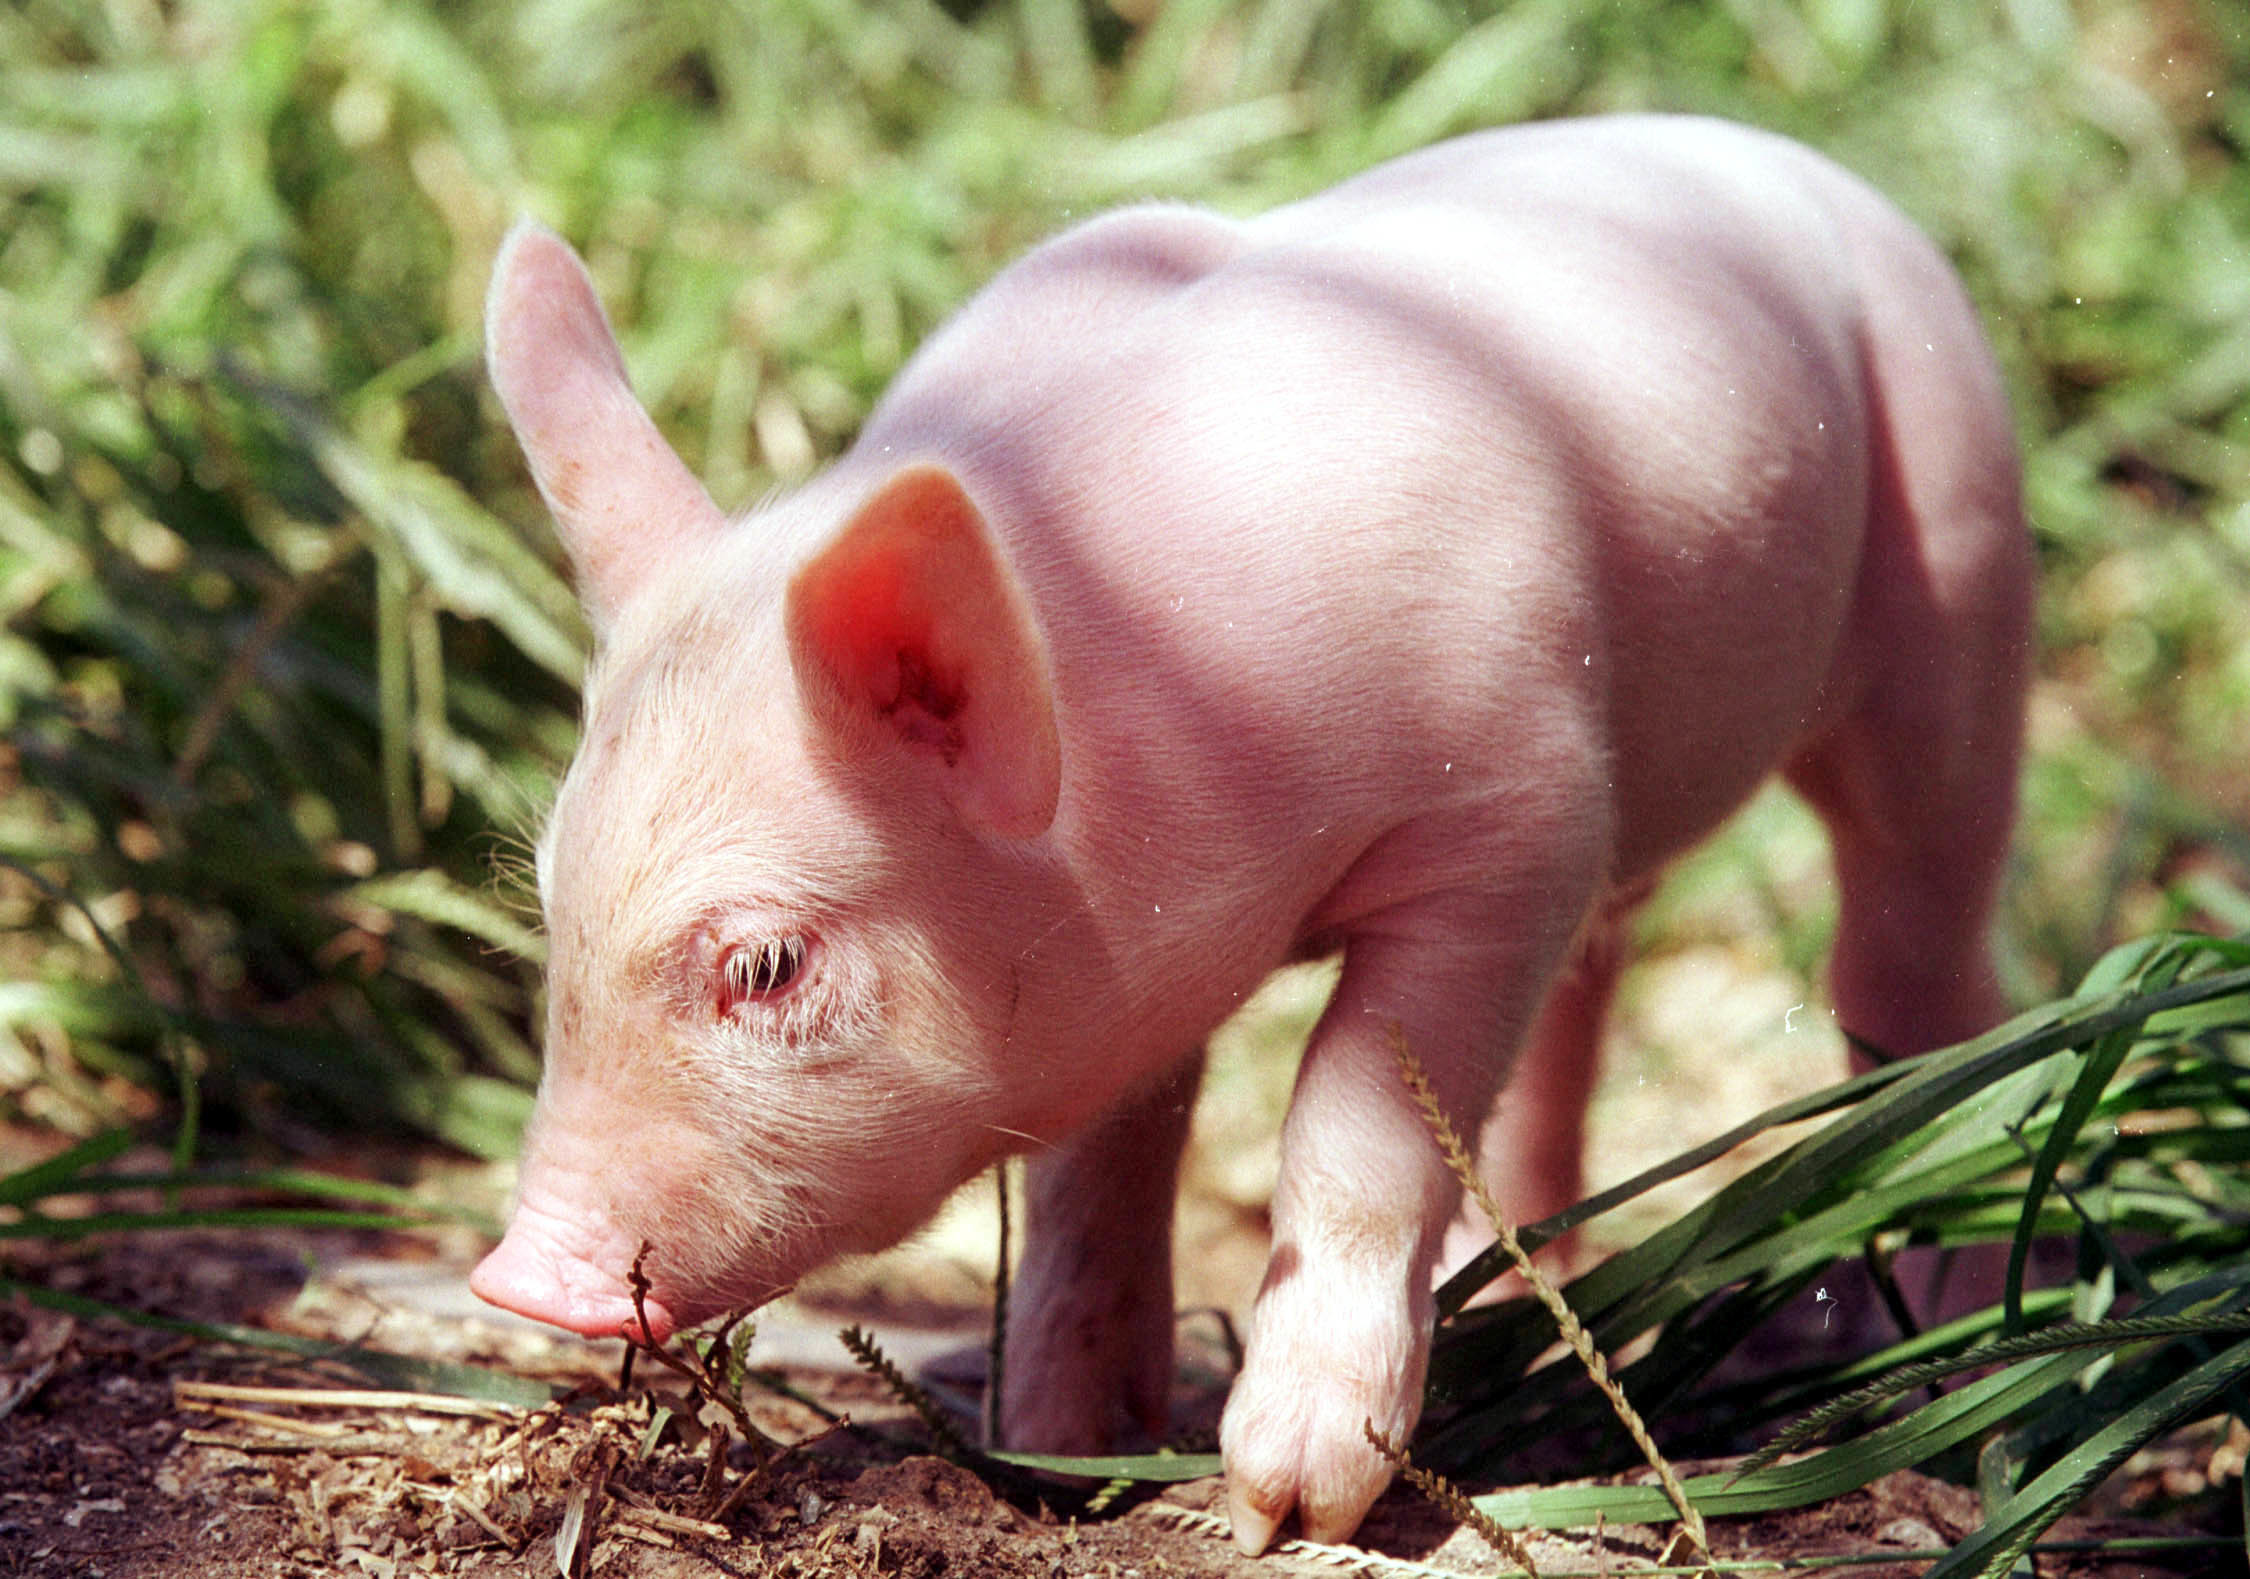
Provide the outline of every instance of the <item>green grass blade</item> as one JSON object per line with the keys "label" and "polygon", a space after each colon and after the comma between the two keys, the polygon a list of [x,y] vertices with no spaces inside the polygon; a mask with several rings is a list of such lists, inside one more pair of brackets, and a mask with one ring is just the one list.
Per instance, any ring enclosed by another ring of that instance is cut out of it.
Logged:
{"label": "green grass blade", "polygon": [[1939,1359],[1899,1368],[1817,1410],[1792,1425],[1738,1467],[1737,1474],[1749,1475],[1859,1412],[1959,1374],[2001,1362],[2092,1348],[2115,1350],[2150,1340],[2250,1332],[2250,1313],[2187,1316],[2147,1315],[2100,1323],[2061,1323]]}
{"label": "green grass blade", "polygon": [[233,1228],[350,1228],[389,1229],[434,1225],[452,1215],[427,1209],[411,1212],[370,1212],[278,1207],[245,1208],[99,1213],[69,1217],[29,1216],[0,1224],[0,1239],[41,1239],[64,1244],[112,1232]]}
{"label": "green grass blade", "polygon": [[[477,1219],[464,1208],[428,1198],[416,1190],[372,1180],[321,1174],[297,1169],[241,1170],[218,1168],[131,1174],[75,1172],[57,1175],[52,1172],[63,1157],[0,1180],[0,1204],[20,1205],[61,1195],[100,1196],[141,1190],[231,1190],[352,1201],[440,1218]],[[73,1149],[72,1155],[99,1146],[98,1161],[116,1156],[131,1142],[127,1132],[113,1132]]]}
{"label": "green grass blade", "polygon": [[2023,1284],[2041,1204],[2052,1189],[2070,1151],[2138,1039],[2131,1031],[2121,1028],[2097,1040],[2085,1054],[2055,1122],[2034,1159],[2017,1227],[2011,1241],[2003,1294],[2008,1328],[2012,1332],[2023,1329]]}
{"label": "green grass blade", "polygon": [[1094,53],[1083,10],[1077,0],[1018,0],[1022,31],[1041,98],[1068,123],[1083,124],[1093,120],[1099,96]]}
{"label": "green grass blade", "polygon": [[51,1195],[88,1189],[84,1175],[116,1158],[132,1146],[134,1138],[129,1131],[117,1129],[89,1138],[45,1161],[0,1177],[0,1206],[21,1207]]}
{"label": "green grass blade", "polygon": [[567,586],[501,524],[430,467],[378,453],[300,414],[295,415],[324,474],[375,528],[389,537],[453,612],[492,621],[525,653],[559,679],[575,684],[582,672],[584,643],[575,601]]}
{"label": "green grass blade", "polygon": [[499,906],[458,886],[442,871],[427,868],[378,877],[352,886],[348,891],[355,898],[397,914],[413,916],[457,929],[531,965],[545,962],[545,939]]}
{"label": "green grass blade", "polygon": [[1367,151],[1375,158],[1388,158],[1482,125],[1526,119],[1566,99],[1577,86],[1579,68],[1571,35],[1578,22],[1594,8],[1581,0],[1530,0],[1508,7],[1463,33],[1428,70],[1386,104],[1369,133]]}
{"label": "green grass blade", "polygon": [[[2019,1365],[1979,1379],[1857,1439],[1790,1464],[1771,1466],[1739,1479],[1721,1473],[1695,1477],[1684,1483],[1690,1499],[1706,1516],[1729,1516],[1803,1506],[1845,1494],[1887,1473],[1918,1464],[1993,1427],[2068,1381],[2086,1362],[2074,1354]],[[1474,1499],[1477,1506],[1508,1528],[1568,1528],[1592,1525],[1598,1518],[1616,1522],[1662,1522],[1673,1515],[1661,1489],[1653,1486],[1569,1486],[1497,1493]]]}
{"label": "green grass blade", "polygon": [[2006,1573],[2034,1538],[2137,1450],[2250,1373],[2250,1340],[2234,1345],[2120,1414],[1991,1513],[1984,1524],[1931,1569],[1925,1579],[1965,1579],[1968,1575],[1993,1576]]}
{"label": "green grass blade", "polygon": [[[1522,1229],[1519,1238],[1526,1248],[1535,1249],[1629,1201],[1705,1166],[1766,1131],[1847,1108],[1864,1096],[1900,1078],[1903,1068],[1893,1066],[1866,1072],[1840,1084],[1774,1106],[1702,1144],[1650,1168],[1542,1222]],[[1509,1269],[1506,1257],[1495,1247],[1474,1258],[1440,1287],[1435,1298],[1442,1318],[1450,1316],[1493,1279]]]}
{"label": "green grass blade", "polygon": [[1155,1484],[1168,1484],[1203,1478],[1222,1473],[1223,1465],[1217,1453],[1079,1456],[1002,1451],[984,1455],[996,1461],[1024,1469],[1107,1480],[1125,1480]]}
{"label": "green grass blade", "polygon": [[449,1362],[440,1362],[232,1324],[198,1322],[120,1306],[0,1276],[0,1299],[23,1298],[33,1305],[86,1319],[109,1320],[252,1350],[278,1353],[345,1366],[372,1383],[401,1390],[430,1392],[527,1409],[542,1408],[565,1389],[510,1373]]}

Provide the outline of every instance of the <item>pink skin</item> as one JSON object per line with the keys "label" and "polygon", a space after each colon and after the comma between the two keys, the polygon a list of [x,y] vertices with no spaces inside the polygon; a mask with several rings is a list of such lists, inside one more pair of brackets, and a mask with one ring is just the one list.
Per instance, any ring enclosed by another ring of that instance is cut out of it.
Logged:
{"label": "pink skin", "polygon": [[2010,829],[2029,626],[2030,562],[2007,411],[1972,315],[1943,260],[1875,194],[1794,144],[1710,122],[1621,118],[1501,131],[1446,144],[1245,224],[1178,207],[1135,208],[1073,230],[1009,269],[922,350],[830,473],[739,522],[722,517],[639,408],[583,269],[555,237],[519,227],[497,261],[488,321],[492,373],[570,554],[597,633],[583,741],[540,853],[551,950],[548,1060],[513,1224],[474,1285],[495,1302],[592,1334],[619,1330],[633,1252],[647,1243],[652,1322],[674,1325],[763,1297],[833,1254],[892,1241],[997,1155],[1031,1150],[1031,1210],[1002,1419],[1010,1446],[1086,1450],[1161,1429],[1171,1350],[1169,1202],[1203,1037],[1277,964],[1340,950],[1343,975],[1307,1051],[1284,1133],[1271,1259],[1222,1431],[1236,1540],[1255,1553],[1291,1515],[1316,1540],[1346,1537],[1390,1476],[1361,1425],[1405,1435],[1419,1411],[1435,1270],[1458,1197],[1392,1067],[1401,1032],[1463,1128],[1491,1112],[1484,1165],[1534,1212],[1575,1192],[1575,1138],[1623,911],[1659,870],[1778,769],[1830,826],[1843,893],[1833,993],[1844,1024],[1903,1053],[1979,1030],[2001,1011],[1983,941]]}
{"label": "pink skin", "polygon": [[470,1276],[471,1291],[495,1306],[587,1336],[631,1335],[648,1342],[664,1343],[680,1325],[655,1295],[646,1296],[638,1314],[615,1269],[630,1264],[639,1246],[601,1223],[600,1218],[561,1206],[544,1210],[535,1198],[518,1199],[503,1244],[483,1259]]}

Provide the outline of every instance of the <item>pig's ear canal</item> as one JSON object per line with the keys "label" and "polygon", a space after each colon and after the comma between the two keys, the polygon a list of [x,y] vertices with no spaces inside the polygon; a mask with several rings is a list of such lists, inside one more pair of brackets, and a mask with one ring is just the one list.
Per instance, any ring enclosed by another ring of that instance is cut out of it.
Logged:
{"label": "pig's ear canal", "polygon": [[972,826],[1008,837],[1034,837],[1052,822],[1059,793],[1060,759],[1045,649],[1014,577],[1002,562],[980,512],[953,473],[934,465],[913,465],[893,475],[795,577],[787,599],[787,629],[799,679],[817,715],[859,739],[904,746],[928,763],[947,796]]}
{"label": "pig's ear canal", "polygon": [[724,517],[656,428],[631,391],[621,355],[585,269],[566,242],[533,224],[521,223],[511,232],[496,258],[486,309],[487,361],[492,378],[575,570],[581,597],[598,632],[646,580],[647,571],[724,526]]}

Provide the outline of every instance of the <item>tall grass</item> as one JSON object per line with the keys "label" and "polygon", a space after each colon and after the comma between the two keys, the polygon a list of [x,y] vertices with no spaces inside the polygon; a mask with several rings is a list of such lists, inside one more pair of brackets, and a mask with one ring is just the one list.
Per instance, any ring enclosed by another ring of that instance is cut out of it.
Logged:
{"label": "tall grass", "polygon": [[[1416,1464],[1513,1488],[1472,1500],[1417,1472],[1414,1482],[1456,1518],[1510,1529],[1670,1522],[1677,1516],[1700,1548],[1704,1516],[1765,1514],[1834,1499],[1902,1468],[1940,1467],[1978,1485],[1984,1522],[1928,1568],[1932,1579],[2008,1574],[2057,1519],[2150,1443],[2188,1422],[2241,1420],[2250,1365],[2250,1191],[2240,1166],[2250,1140],[2250,943],[2182,934],[2113,949],[2074,993],[1959,1047],[1886,1066],[1782,1106],[1521,1233],[1520,1243],[1537,1247],[1779,1126],[1798,1126],[1799,1138],[1666,1225],[1575,1279],[1556,1299],[1521,1296],[1479,1307],[1468,1301],[1518,1258],[1497,1244],[1438,1291],[1439,1318]],[[2000,1285],[1924,1331],[1895,1286],[1887,1302],[1903,1314],[1895,1340],[1870,1352],[1827,1353],[1812,1331],[1797,1332],[1798,1363],[1735,1360],[1746,1338],[1785,1312],[1818,1311],[1841,1264],[1865,1259],[1880,1287],[1893,1257],[1977,1251],[2006,1248]],[[1079,1460],[1006,1452],[1008,1466],[1163,1483],[1218,1472],[1217,1454]],[[1649,1447],[1644,1414],[1676,1455],[1754,1454],[1680,1482]],[[2068,1281],[2026,1285],[2027,1252],[2036,1238],[2075,1249]],[[1637,1466],[1644,1454],[1658,1463],[1661,1484],[1582,1479]],[[2183,1533],[2170,1544],[2211,1557],[2242,1544],[2241,1540]],[[2221,1438],[2204,1429],[2202,1467],[2223,1481]],[[1613,1378],[1634,1406],[1623,1405],[1595,1353],[1628,1356]]]}

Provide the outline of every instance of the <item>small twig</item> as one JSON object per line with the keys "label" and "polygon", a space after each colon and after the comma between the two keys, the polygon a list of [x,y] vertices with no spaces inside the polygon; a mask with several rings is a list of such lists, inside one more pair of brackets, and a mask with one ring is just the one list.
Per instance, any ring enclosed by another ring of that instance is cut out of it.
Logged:
{"label": "small twig", "polygon": [[652,1253],[653,1245],[644,1239],[638,1247],[628,1273],[628,1283],[635,1314],[640,1323],[640,1334],[637,1338],[629,1331],[621,1333],[630,1349],[655,1353],[661,1358],[665,1358],[653,1335],[653,1326],[648,1318],[645,1301],[652,1285],[644,1269],[645,1260]]}
{"label": "small twig", "polygon": [[512,1548],[517,1543],[474,1498],[454,1487],[444,1487],[410,1480],[405,1483],[408,1488],[443,1506],[449,1507],[463,1514],[495,1540]]}
{"label": "small twig", "polygon": [[752,1490],[763,1482],[773,1460],[758,1464],[739,1478],[736,1483],[716,1505],[709,1509],[710,1521],[722,1525],[738,1511]]}
{"label": "small twig", "polygon": [[280,1433],[320,1439],[336,1439],[354,1434],[352,1427],[338,1422],[310,1421],[261,1411],[240,1409],[218,1404],[188,1404],[188,1408],[220,1418],[253,1425]]}
{"label": "small twig", "polygon": [[1506,1560],[1513,1563],[1532,1579],[1539,1579],[1538,1570],[1525,1544],[1476,1505],[1459,1487],[1442,1474],[1414,1464],[1405,1450],[1369,1421],[1362,1422],[1366,1438],[1422,1495],[1479,1536]]}
{"label": "small twig", "polygon": [[[709,1510],[711,1520],[722,1525],[736,1512],[754,1488],[762,1483],[782,1455],[776,1455],[759,1464],[738,1479],[735,1485],[717,1507]],[[812,1436],[788,1445],[784,1452],[792,1454],[803,1453],[850,1426],[849,1416],[838,1416],[834,1422]]]}
{"label": "small twig", "polygon": [[616,1518],[621,1521],[639,1522],[671,1534],[690,1535],[717,1541],[732,1541],[734,1533],[723,1524],[676,1514],[651,1506],[624,1504]]}
{"label": "small twig", "polygon": [[1390,1034],[1401,1075],[1415,1099],[1446,1163],[1489,1221],[1502,1248],[1555,1321],[1559,1331],[1655,1473],[1699,1559],[1707,1565],[1712,1559],[1702,1517],[1641,1419],[1609,1372],[1608,1364],[1562,1295],[1532,1260],[1483,1181],[1407,1043],[1402,1026],[1393,1023]]}
{"label": "small twig", "polygon": [[344,1437],[246,1439],[219,1432],[188,1428],[181,1433],[181,1440],[193,1446],[220,1448],[253,1455],[294,1455],[318,1452],[338,1457],[380,1456],[395,1457],[399,1448],[394,1435],[375,1432],[363,1432]]}
{"label": "small twig", "polygon": [[[728,1385],[721,1359],[723,1342],[715,1342],[710,1352],[691,1363],[667,1347],[649,1340],[653,1332],[644,1302],[650,1285],[642,1264],[652,1247],[644,1241],[636,1254],[627,1278],[642,1336],[636,1338],[630,1331],[622,1332],[629,1354],[641,1351],[687,1380],[697,1397],[718,1406],[732,1417],[742,1438],[778,1456],[787,1446],[772,1438],[751,1420],[740,1392]],[[729,1316],[719,1332],[720,1340],[742,1319],[786,1289]]]}
{"label": "small twig", "polygon": [[998,1238],[985,1396],[983,1402],[983,1428],[985,1442],[993,1449],[1004,1448],[1001,1408],[1005,1362],[1005,1332],[1008,1316],[1011,1285],[1011,1214],[1007,1162],[1005,1157],[994,1166],[998,1220]]}
{"label": "small twig", "polygon": [[177,1380],[172,1385],[176,1404],[202,1408],[194,1400],[226,1400],[234,1402],[289,1404],[303,1407],[405,1410],[479,1418],[507,1423],[523,1418],[523,1409],[458,1396],[389,1390],[269,1387]]}
{"label": "small twig", "polygon": [[[653,1330],[644,1304],[651,1285],[642,1264],[653,1248],[644,1240],[627,1277],[642,1337],[624,1332],[628,1358],[642,1352],[686,1379],[697,1397],[716,1406],[732,1419],[738,1435],[755,1454],[755,1462],[724,1492],[729,1433],[723,1425],[711,1426],[710,1453],[698,1504],[709,1518],[686,1523],[721,1528],[782,1458],[824,1439],[848,1423],[811,1400],[801,1400],[833,1424],[797,1444],[780,1442],[753,1422],[733,1371],[745,1378],[753,1376],[732,1343],[737,1326],[764,1306],[790,1292],[786,1286],[728,1315],[708,1339],[707,1348],[690,1360],[666,1346],[644,1341]],[[760,1377],[760,1382],[787,1396],[797,1397],[793,1390]]]}
{"label": "small twig", "polygon": [[707,1510],[720,1506],[726,1500],[726,1459],[731,1436],[723,1424],[714,1424],[709,1429],[708,1457],[702,1482],[694,1505]]}
{"label": "small twig", "polygon": [[254,679],[268,649],[310,605],[340,568],[368,547],[356,532],[337,532],[320,561],[284,584],[267,602],[248,634],[236,643],[228,665],[206,691],[204,702],[189,726],[172,770],[174,784],[189,789],[240,697]]}

